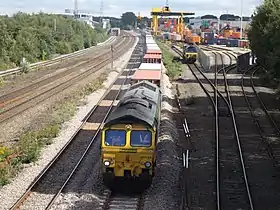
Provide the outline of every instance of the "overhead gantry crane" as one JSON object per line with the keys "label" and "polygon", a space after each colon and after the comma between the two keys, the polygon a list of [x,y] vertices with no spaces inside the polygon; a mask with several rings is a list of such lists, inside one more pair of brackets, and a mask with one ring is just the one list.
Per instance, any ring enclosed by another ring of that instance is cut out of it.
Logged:
{"label": "overhead gantry crane", "polygon": [[152,24],[153,32],[156,36],[158,33],[158,16],[162,16],[169,17],[174,16],[178,17],[177,32],[179,34],[183,34],[184,28],[184,22],[183,17],[189,15],[195,15],[195,13],[188,12],[184,12],[176,11],[178,12],[171,11],[168,4],[168,0],[166,0],[166,3],[164,7],[160,8],[152,8],[152,13],[151,11],[152,19]]}

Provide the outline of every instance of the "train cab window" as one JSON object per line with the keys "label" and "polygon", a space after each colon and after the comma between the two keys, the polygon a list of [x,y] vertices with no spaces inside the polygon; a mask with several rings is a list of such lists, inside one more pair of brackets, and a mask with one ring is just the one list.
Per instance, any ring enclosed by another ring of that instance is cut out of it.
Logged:
{"label": "train cab window", "polygon": [[152,135],[150,131],[143,131],[133,130],[132,132],[131,130],[130,141],[131,146],[136,147],[150,147],[152,144]]}
{"label": "train cab window", "polygon": [[124,146],[126,143],[126,131],[124,130],[107,130],[105,133],[105,145],[108,146]]}

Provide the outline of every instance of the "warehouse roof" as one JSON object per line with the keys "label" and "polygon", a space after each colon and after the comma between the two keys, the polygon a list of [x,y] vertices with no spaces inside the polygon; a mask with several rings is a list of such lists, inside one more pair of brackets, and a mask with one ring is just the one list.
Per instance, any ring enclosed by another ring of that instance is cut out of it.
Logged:
{"label": "warehouse roof", "polygon": [[141,70],[136,70],[134,74],[131,79],[134,80],[160,80],[161,76],[161,71]]}
{"label": "warehouse roof", "polygon": [[160,71],[162,69],[162,65],[159,63],[141,63],[141,64],[138,69],[141,70],[156,70]]}
{"label": "warehouse roof", "polygon": [[161,55],[159,54],[147,54],[149,53],[145,54],[144,59],[150,59],[148,58],[155,59],[161,59]]}

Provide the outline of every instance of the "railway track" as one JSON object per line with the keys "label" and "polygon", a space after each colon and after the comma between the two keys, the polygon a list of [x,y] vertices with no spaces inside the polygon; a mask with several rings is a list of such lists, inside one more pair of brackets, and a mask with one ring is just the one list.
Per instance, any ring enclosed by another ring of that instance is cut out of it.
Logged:
{"label": "railway track", "polygon": [[212,51],[216,52],[220,52],[222,53],[218,53],[221,58],[221,60],[223,60],[223,56],[222,54],[226,55],[229,59],[230,61],[229,65],[225,66],[221,65],[218,70],[218,73],[221,73],[223,70],[224,67],[227,74],[230,71],[237,69],[237,63],[236,65],[237,60],[237,56],[233,53],[230,52],[230,50],[228,50],[217,48],[210,46],[204,47],[206,46],[199,46],[202,50],[212,52]]}
{"label": "railway track", "polygon": [[[217,209],[254,209],[254,208],[251,196],[251,192],[249,185],[245,163],[243,156],[243,151],[241,146],[241,142],[239,136],[239,132],[236,121],[230,93],[225,69],[223,67],[223,74],[224,80],[219,84],[217,75],[219,75],[216,68],[215,81],[215,85],[219,90],[218,86],[224,86],[225,91],[228,103],[224,104],[225,102],[216,97],[216,104],[218,111],[218,120],[216,126],[218,129],[217,148],[216,147],[217,159],[217,187]],[[216,53],[216,60],[218,55]]]}
{"label": "railway track", "polygon": [[[91,51],[96,50],[103,50],[101,49],[105,47],[103,46],[108,46],[116,41],[115,37],[110,37],[108,40],[103,43],[97,45],[86,49],[80,50],[76,52],[64,55],[59,56],[50,60],[40,62],[33,64],[31,64],[29,70],[35,70],[39,68],[52,66],[59,63],[66,61],[67,61],[70,59],[75,58],[86,55],[87,54]],[[5,76],[6,76],[20,72],[20,68],[13,68],[15,69],[11,69],[3,71],[0,72],[0,76],[4,77]]]}
{"label": "railway track", "polygon": [[[25,194],[15,203],[12,209],[32,209],[36,208],[45,209],[50,209],[55,203],[57,199],[69,186],[76,175],[86,165],[83,165],[85,160],[89,158],[88,153],[94,148],[93,145],[98,146],[99,135],[102,125],[118,101],[119,97],[123,94],[125,86],[130,82],[130,77],[134,71],[128,69],[122,73],[118,78],[110,87],[94,108],[90,112],[79,129],[46,168],[27,190]],[[139,53],[139,46],[134,50],[134,54]],[[138,55],[138,61],[140,61],[140,55]]]}
{"label": "railway track", "polygon": [[[214,122],[215,128],[214,130],[216,142],[216,209],[236,209],[244,207],[247,209],[253,209],[248,181],[244,161],[242,155],[243,153],[241,149],[237,125],[233,112],[233,109],[227,82],[226,73],[222,62],[222,68],[224,80],[224,84],[223,85],[225,90],[226,96],[222,94],[223,90],[217,86],[222,84],[218,80],[218,67],[216,64],[216,69],[214,85],[195,64],[188,65],[193,74],[208,97],[214,110],[215,119]],[[197,71],[206,79],[211,86],[210,87],[206,87],[199,77],[196,75]],[[215,52],[216,63],[219,55]],[[230,140],[235,138],[236,142],[230,141]]]}
{"label": "railway track", "polygon": [[[9,93],[5,95],[0,96],[0,107],[2,110],[0,113],[0,124],[19,114],[58,93],[64,90],[83,79],[96,72],[100,69],[109,64],[111,60],[111,55],[107,52],[96,57],[92,60],[86,61],[79,65],[71,68],[66,71],[59,72],[56,74],[38,81],[30,85],[18,90]],[[127,49],[135,40],[131,37],[127,37],[127,39],[123,39],[121,42],[116,45],[116,49],[115,56],[118,56],[124,53]],[[77,68],[85,65],[85,69],[77,71]]]}
{"label": "railway track", "polygon": [[118,209],[135,210],[142,210],[143,208],[144,201],[143,194],[130,195],[120,194],[116,192],[107,190],[104,194],[104,202],[102,202],[99,208],[99,210],[114,210]]}
{"label": "railway track", "polygon": [[[238,79],[232,81],[227,78],[227,73],[234,69],[223,64],[223,58],[220,51],[213,52],[216,59],[220,59],[222,63],[220,69],[216,66],[215,80],[210,79],[194,64],[188,65],[194,76],[206,94],[212,105],[215,118],[215,127],[214,131],[216,142],[216,209],[280,209],[280,194],[278,190],[280,185],[276,166],[279,166],[273,153],[272,146],[265,141],[269,135],[263,132],[269,123],[271,124],[270,134],[274,137],[278,134],[277,124],[270,121],[272,117],[267,116],[267,122],[261,127],[258,123],[256,117],[253,112],[242,97],[233,95],[230,91],[233,87],[238,85]],[[201,202],[205,201],[204,206],[211,209],[215,208],[209,204],[209,200],[215,200],[208,196],[198,193],[195,198]],[[250,69],[254,72],[250,77],[251,88],[254,89],[253,82],[253,75],[256,69]],[[242,86],[244,96],[248,90],[244,85],[239,84],[240,90]],[[260,97],[256,95],[262,109],[266,110],[264,103],[260,102]],[[250,117],[245,111],[247,106],[251,113]],[[208,191],[202,182],[201,189]],[[203,173],[208,174],[208,168],[204,168]],[[247,95],[247,101],[254,100]],[[211,174],[211,168],[209,168],[209,174]],[[209,82],[210,86],[204,84]],[[233,92],[237,92],[235,87]],[[222,79],[220,74],[218,73],[222,73]],[[274,129],[273,135],[271,133]],[[255,121],[253,124],[252,119]],[[235,59],[232,55],[232,59]],[[242,81],[245,74],[242,77]],[[255,90],[253,92],[257,94]]]}

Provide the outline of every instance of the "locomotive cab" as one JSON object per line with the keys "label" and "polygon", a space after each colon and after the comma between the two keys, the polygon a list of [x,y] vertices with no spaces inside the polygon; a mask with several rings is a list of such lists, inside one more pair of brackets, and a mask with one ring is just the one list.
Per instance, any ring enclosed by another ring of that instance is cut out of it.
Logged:
{"label": "locomotive cab", "polygon": [[102,148],[101,152],[102,158],[102,170],[104,181],[108,183],[112,181],[116,178],[135,179],[139,179],[146,182],[150,182],[152,177],[154,173],[155,153],[156,138],[156,134],[155,130],[150,128],[146,128],[141,125],[137,124],[119,124],[105,129],[102,133]]}
{"label": "locomotive cab", "polygon": [[195,62],[197,59],[197,53],[198,55],[196,47],[193,45],[184,45],[183,48],[183,59],[185,63],[195,63]]}
{"label": "locomotive cab", "polygon": [[109,184],[117,178],[140,180],[150,184],[154,173],[155,161],[156,163],[155,151],[158,135],[161,104],[161,95],[159,87],[147,81],[142,81],[142,82],[132,85],[120,100],[117,106],[113,112],[108,118],[105,123],[101,133],[101,169],[105,184]]}

